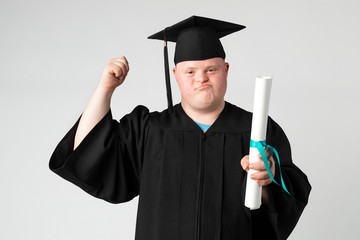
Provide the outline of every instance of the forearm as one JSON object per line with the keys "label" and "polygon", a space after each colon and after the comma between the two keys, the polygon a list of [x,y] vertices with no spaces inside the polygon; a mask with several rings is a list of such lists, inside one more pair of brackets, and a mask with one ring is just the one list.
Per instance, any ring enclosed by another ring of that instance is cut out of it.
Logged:
{"label": "forearm", "polygon": [[268,190],[269,192],[268,186],[263,186],[262,189],[262,204],[263,204],[267,206],[269,203],[269,195]]}
{"label": "forearm", "polygon": [[81,117],[76,133],[74,143],[74,151],[86,136],[94,127],[106,114],[110,108],[110,104],[113,91],[106,91],[99,86],[94,92],[89,101]]}
{"label": "forearm", "polygon": [[113,93],[118,86],[122,84],[129,70],[129,66],[126,57],[118,57],[110,60],[106,66],[103,72],[101,79],[97,88],[93,94],[82,115],[76,132],[74,141],[74,145],[73,149],[75,150],[85,137],[106,114],[109,111],[110,107],[111,98]]}

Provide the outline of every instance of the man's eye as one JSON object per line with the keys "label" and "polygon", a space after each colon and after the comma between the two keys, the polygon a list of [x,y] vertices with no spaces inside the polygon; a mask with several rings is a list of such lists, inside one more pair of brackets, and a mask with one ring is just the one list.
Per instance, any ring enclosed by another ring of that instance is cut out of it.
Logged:
{"label": "man's eye", "polygon": [[192,75],[193,73],[193,71],[188,71],[187,73],[188,75]]}

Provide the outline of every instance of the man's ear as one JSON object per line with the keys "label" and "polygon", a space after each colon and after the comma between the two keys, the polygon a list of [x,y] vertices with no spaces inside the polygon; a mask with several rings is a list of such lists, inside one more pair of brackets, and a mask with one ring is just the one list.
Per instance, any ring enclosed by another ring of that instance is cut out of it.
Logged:
{"label": "man's ear", "polygon": [[229,67],[229,63],[227,62],[225,62],[225,69],[226,73],[228,73]]}
{"label": "man's ear", "polygon": [[177,82],[176,73],[176,69],[177,71],[176,67],[177,66],[173,67],[173,73],[175,77],[175,78]]}

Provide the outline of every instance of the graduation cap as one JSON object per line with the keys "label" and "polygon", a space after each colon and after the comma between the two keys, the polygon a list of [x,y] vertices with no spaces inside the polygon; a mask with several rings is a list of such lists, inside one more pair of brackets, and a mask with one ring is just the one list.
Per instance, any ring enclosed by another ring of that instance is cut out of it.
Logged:
{"label": "graduation cap", "polygon": [[192,16],[159,32],[148,37],[148,39],[164,40],[164,54],[165,74],[168,105],[168,109],[171,110],[173,106],[171,92],[169,68],[167,44],[167,41],[176,42],[174,58],[175,65],[176,64],[183,61],[202,60],[218,57],[225,59],[226,55],[221,43],[220,38],[237,31],[244,29],[245,26],[219,20],[196,16]]}

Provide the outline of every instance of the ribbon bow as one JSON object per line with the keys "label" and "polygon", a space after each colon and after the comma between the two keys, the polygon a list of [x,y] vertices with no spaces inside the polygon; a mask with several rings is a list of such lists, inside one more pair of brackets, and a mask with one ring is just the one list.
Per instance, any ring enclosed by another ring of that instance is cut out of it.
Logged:
{"label": "ribbon bow", "polygon": [[255,148],[259,151],[265,166],[266,170],[273,182],[280,186],[280,184],[274,179],[269,166],[267,157],[265,152],[264,147],[270,149],[276,156],[278,162],[282,188],[290,195],[291,195],[287,189],[284,182],[281,171],[280,160],[277,150],[273,147],[269,145],[266,144],[266,140],[260,141],[255,141],[250,139],[250,147],[254,147]]}

